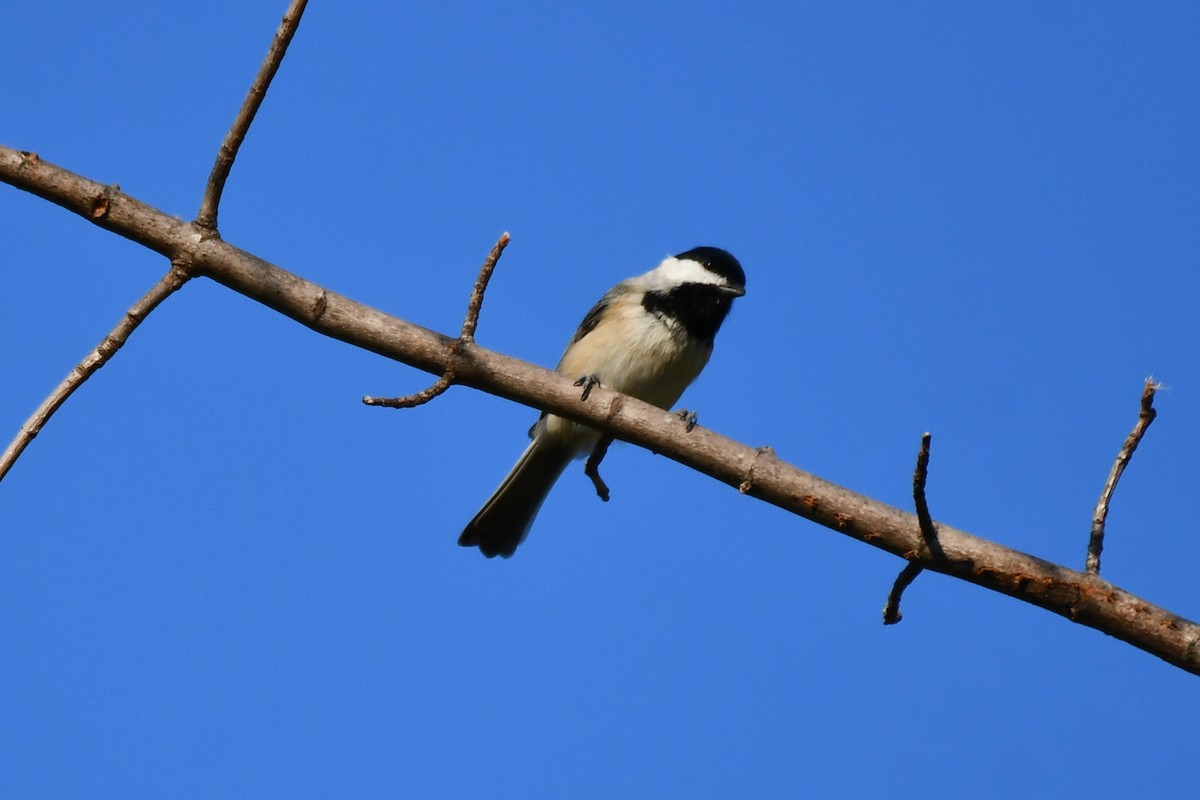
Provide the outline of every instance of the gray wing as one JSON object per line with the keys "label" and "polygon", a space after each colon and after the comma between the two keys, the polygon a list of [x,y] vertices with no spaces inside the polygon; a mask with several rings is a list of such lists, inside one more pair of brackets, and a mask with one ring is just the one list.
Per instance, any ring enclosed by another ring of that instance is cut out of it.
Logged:
{"label": "gray wing", "polygon": [[[627,291],[627,286],[623,283],[615,286],[607,292],[602,297],[587,313],[578,327],[566,349],[568,349],[592,331],[597,325],[604,311],[615,299],[619,295]],[[537,427],[537,422],[529,430],[528,434],[532,439]],[[543,411],[539,416],[539,422],[547,416],[547,412]],[[562,358],[556,368],[561,368]]]}
{"label": "gray wing", "polygon": [[577,342],[593,330],[598,323],[605,309],[621,294],[628,290],[623,282],[612,288],[590,309],[581,322],[569,344],[568,348]]}

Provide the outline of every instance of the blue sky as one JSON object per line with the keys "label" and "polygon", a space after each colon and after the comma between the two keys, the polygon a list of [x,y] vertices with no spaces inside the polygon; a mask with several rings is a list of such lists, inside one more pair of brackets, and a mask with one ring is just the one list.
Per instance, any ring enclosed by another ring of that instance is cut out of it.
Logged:
{"label": "blue sky", "polygon": [[[923,575],[906,595],[904,623],[885,629],[879,614],[900,562],[628,445],[612,449],[604,465],[614,500],[602,505],[579,469],[564,476],[518,555],[504,563],[455,546],[456,536],[519,454],[535,411],[460,387],[418,411],[366,409],[360,397],[416,391],[429,377],[323,337],[201,279],[170,299],[60,412],[0,486],[0,770],[13,797],[963,797],[1162,797],[1195,794],[1197,679],[1102,634],[945,576]],[[1048,559],[1081,568],[1092,508],[1149,374],[1164,382],[1155,422],[1115,495],[1103,565],[1107,579],[1191,619],[1200,616],[1200,539],[1191,531],[1200,440],[1200,98],[1200,12],[1193,3],[954,3],[494,5],[313,4],[233,171],[220,214],[225,239],[348,296],[441,331],[456,332],[479,263],[502,230],[514,235],[488,295],[477,339],[485,346],[551,366],[583,314],[608,286],[692,245],[723,245],[742,259],[749,281],[704,375],[683,398],[708,426],[873,497],[907,508],[920,433],[934,433],[929,498],[935,518]],[[185,218],[194,217],[213,156],[268,45],[285,3],[48,3],[0,30],[0,139]],[[6,437],[166,268],[161,259],[28,195],[1,186],[0,435]]]}

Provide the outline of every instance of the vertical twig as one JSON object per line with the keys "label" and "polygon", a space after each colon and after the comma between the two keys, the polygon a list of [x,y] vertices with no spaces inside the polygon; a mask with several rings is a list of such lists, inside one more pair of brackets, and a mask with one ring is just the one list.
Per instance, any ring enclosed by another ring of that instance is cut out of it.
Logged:
{"label": "vertical twig", "polygon": [[1138,445],[1157,414],[1152,404],[1155,393],[1161,386],[1152,379],[1147,377],[1142,394],[1138,419],[1134,427],[1125,440],[1113,464],[1093,514],[1085,567],[1085,571],[1090,574],[1098,575],[1100,571],[1100,558],[1104,542],[1106,520],[1111,499],[1117,484]]}
{"label": "vertical twig", "polygon": [[[940,546],[937,541],[937,532],[929,511],[925,491],[930,453],[931,433],[925,432],[922,437],[913,477],[913,490],[914,504],[923,541],[931,556],[935,557],[941,554]],[[883,624],[888,625],[898,623],[902,618],[900,603],[904,591],[925,568],[915,560],[909,562],[899,574],[888,597],[883,614]]]}
{"label": "vertical twig", "polygon": [[930,458],[931,433],[925,432],[922,437],[913,477],[913,488],[914,504],[922,534],[927,544],[936,540],[936,531],[929,510],[926,497],[927,472]]}
{"label": "vertical twig", "polygon": [[197,225],[210,230],[216,230],[219,205],[225,184],[239,149],[275,75],[300,22],[307,0],[292,0],[282,19],[264,60],[233,123],[222,142],[208,180],[196,220]]}
{"label": "vertical twig", "polygon": [[495,268],[503,252],[509,243],[511,238],[509,232],[504,232],[493,246],[480,269],[474,285],[460,334],[460,341],[469,343],[473,342],[485,293]]}
{"label": "vertical twig", "polygon": [[190,276],[182,264],[173,264],[171,268],[140,300],[127,310],[123,318],[104,338],[63,380],[39,406],[21,427],[0,458],[0,481],[6,475],[16,461],[53,415],[74,392],[109,360],[126,342],[132,333],[159,304],[183,285]]}

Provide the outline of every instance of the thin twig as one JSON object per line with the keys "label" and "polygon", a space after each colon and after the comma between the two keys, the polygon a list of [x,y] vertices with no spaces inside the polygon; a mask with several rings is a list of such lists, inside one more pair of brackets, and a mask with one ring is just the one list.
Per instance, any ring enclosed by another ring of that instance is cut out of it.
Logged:
{"label": "thin twig", "polygon": [[883,624],[889,625],[898,623],[903,617],[899,607],[903,592],[925,568],[916,562],[908,562],[896,579],[887,600],[887,604],[883,613]]}
{"label": "thin twig", "polygon": [[499,259],[510,240],[510,236],[506,231],[499,238],[490,251],[479,271],[471,295],[459,338],[451,346],[451,357],[442,375],[431,385],[422,391],[401,397],[382,397],[364,396],[362,401],[365,405],[392,408],[412,408],[429,402],[446,391],[455,382],[454,367],[455,360],[463,348],[472,345],[486,289]]}
{"label": "thin twig", "polygon": [[443,393],[453,384],[453,371],[448,369],[446,373],[427,388],[419,392],[399,397],[382,397],[364,396],[362,402],[367,405],[391,408],[412,408],[427,403]]}
{"label": "thin twig", "polygon": [[932,548],[936,547],[937,533],[929,511],[925,493],[930,455],[931,434],[927,431],[922,437],[913,479],[913,489],[914,503],[923,539]]}
{"label": "thin twig", "polygon": [[[923,542],[933,556],[941,551],[937,541],[937,531],[930,515],[925,492],[930,453],[931,433],[925,432],[922,437],[913,478],[913,491],[914,503]],[[888,597],[887,603],[883,612],[883,621],[885,625],[898,623],[902,618],[899,606],[904,591],[925,568],[918,561],[910,561],[899,574]]]}
{"label": "thin twig", "polygon": [[124,317],[104,338],[62,381],[23,424],[0,458],[0,481],[6,475],[16,461],[53,415],[74,392],[112,357],[125,343],[132,333],[159,304],[183,285],[189,277],[188,271],[178,261],[145,295],[126,311]]}
{"label": "thin twig", "polygon": [[1088,574],[1098,575],[1100,571],[1100,558],[1104,542],[1106,520],[1111,499],[1120,478],[1149,426],[1156,419],[1157,412],[1152,406],[1154,395],[1161,386],[1152,379],[1147,377],[1142,394],[1138,419],[1134,427],[1125,440],[1115,460],[1094,511],[1086,559],[1085,570]]}
{"label": "thin twig", "polygon": [[485,293],[489,282],[500,257],[509,243],[511,238],[508,232],[503,232],[487,256],[481,268],[474,285],[461,331],[460,340],[469,343],[474,341],[474,336]]}
{"label": "thin twig", "polygon": [[219,205],[225,184],[239,149],[277,71],[300,22],[307,0],[292,0],[282,19],[264,60],[234,121],[220,147],[208,180],[195,223],[208,230],[216,230]]}
{"label": "thin twig", "polygon": [[585,464],[585,474],[590,478],[599,497],[603,502],[608,502],[610,498],[610,491],[598,472],[599,466],[606,454],[609,447],[613,441],[613,436],[603,435],[597,442]]}

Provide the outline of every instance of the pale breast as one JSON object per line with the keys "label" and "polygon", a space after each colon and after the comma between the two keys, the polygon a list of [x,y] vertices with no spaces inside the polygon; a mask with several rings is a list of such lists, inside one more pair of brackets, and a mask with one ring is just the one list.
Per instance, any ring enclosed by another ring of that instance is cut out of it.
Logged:
{"label": "pale breast", "polygon": [[[640,307],[632,305],[621,310],[621,324],[599,326],[574,343],[559,364],[558,372],[576,377],[596,373],[604,386],[663,408],[670,408],[705,366],[711,354],[711,346],[697,344],[685,334],[680,326],[667,319],[646,314]],[[622,330],[625,334],[618,338],[608,332]]]}

